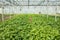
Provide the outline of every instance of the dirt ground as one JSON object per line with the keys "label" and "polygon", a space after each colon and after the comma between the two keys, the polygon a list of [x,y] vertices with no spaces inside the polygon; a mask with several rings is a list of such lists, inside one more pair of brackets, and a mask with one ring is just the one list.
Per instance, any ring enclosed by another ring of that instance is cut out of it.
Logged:
{"label": "dirt ground", "polygon": [[[6,14],[8,15],[4,14],[3,17],[4,20],[10,19],[13,15],[10,15]],[[2,15],[0,13],[0,22],[2,22]]]}

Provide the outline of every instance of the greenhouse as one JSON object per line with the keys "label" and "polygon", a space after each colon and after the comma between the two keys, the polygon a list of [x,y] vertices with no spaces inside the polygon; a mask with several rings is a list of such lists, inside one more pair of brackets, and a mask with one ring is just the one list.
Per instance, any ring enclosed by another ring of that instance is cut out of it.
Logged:
{"label": "greenhouse", "polygon": [[[45,13],[45,14],[48,13],[50,14],[55,13],[60,13],[60,0],[0,0],[0,9],[1,11],[0,12],[1,14],[3,9],[4,13]],[[3,8],[2,9],[2,7],[3,7]],[[44,11],[45,12],[43,12],[43,11]]]}
{"label": "greenhouse", "polygon": [[60,0],[0,0],[0,40],[60,40]]}

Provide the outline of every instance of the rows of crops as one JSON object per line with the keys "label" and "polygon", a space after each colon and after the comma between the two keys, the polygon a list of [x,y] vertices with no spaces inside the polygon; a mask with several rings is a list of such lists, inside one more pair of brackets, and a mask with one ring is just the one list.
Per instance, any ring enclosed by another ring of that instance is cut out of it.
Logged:
{"label": "rows of crops", "polygon": [[55,21],[54,16],[49,16],[48,20],[47,21],[47,16],[45,15],[31,14],[19,14],[21,15],[17,15],[13,17],[13,18],[8,20],[1,24],[0,25],[0,40],[60,40],[60,17],[57,17],[57,21]]}

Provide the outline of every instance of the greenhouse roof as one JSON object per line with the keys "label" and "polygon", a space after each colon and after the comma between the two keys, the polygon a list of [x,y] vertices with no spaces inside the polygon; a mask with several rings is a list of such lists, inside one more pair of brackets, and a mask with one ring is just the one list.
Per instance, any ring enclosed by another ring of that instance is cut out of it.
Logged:
{"label": "greenhouse roof", "polygon": [[0,4],[4,5],[7,6],[5,5],[9,5],[22,6],[48,6],[46,5],[51,6],[60,6],[60,0],[0,0]]}

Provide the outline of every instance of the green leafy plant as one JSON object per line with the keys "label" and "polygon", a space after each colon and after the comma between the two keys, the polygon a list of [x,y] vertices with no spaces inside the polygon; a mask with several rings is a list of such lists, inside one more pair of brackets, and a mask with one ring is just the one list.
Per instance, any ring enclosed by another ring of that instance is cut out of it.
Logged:
{"label": "green leafy plant", "polygon": [[21,14],[19,15],[13,16],[13,18],[8,20],[3,23],[5,24],[1,24],[0,27],[0,40],[56,40],[54,39],[59,40],[60,38],[60,36],[57,35],[60,35],[60,28],[59,30],[60,26],[60,17],[57,18],[57,22],[54,21],[54,15],[53,17],[51,16],[50,15],[48,21],[46,15],[30,14]]}

